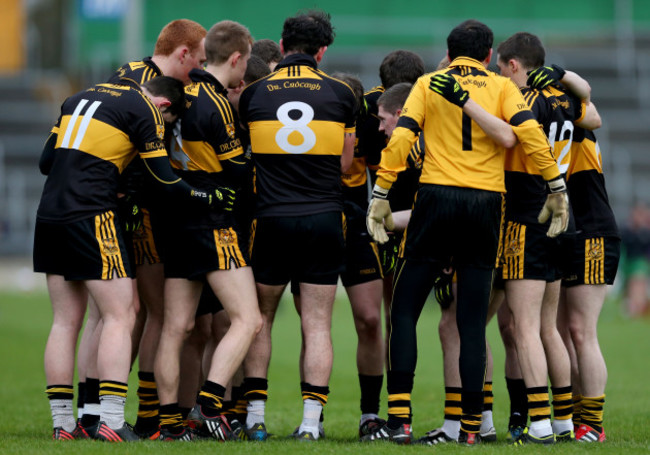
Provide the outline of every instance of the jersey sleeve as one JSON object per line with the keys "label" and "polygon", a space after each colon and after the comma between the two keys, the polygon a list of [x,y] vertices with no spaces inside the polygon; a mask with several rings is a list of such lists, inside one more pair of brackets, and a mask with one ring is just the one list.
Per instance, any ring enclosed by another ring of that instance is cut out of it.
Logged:
{"label": "jersey sleeve", "polygon": [[428,90],[420,78],[412,89],[403,107],[400,117],[387,146],[382,152],[380,164],[380,168],[377,173],[377,185],[385,189],[389,189],[395,181],[399,173],[405,170],[408,156],[421,131],[424,120],[426,108],[426,94],[425,90]]}
{"label": "jersey sleeve", "polygon": [[215,108],[211,115],[211,131],[205,131],[209,143],[216,152],[219,160],[224,161],[238,157],[244,153],[241,141],[241,134],[239,130],[239,120],[234,111],[231,104],[224,96],[220,96],[213,92],[212,96],[215,106]]}
{"label": "jersey sleeve", "polygon": [[505,117],[512,127],[514,132],[522,146],[523,151],[530,157],[538,168],[543,178],[547,181],[557,178],[560,174],[557,164],[553,156],[550,144],[544,132],[543,128],[535,118],[532,111],[528,107],[520,91],[511,80],[507,80],[503,92],[502,110]]}
{"label": "jersey sleeve", "polygon": [[138,109],[134,110],[134,115],[132,123],[133,129],[130,133],[130,139],[143,159],[168,156],[164,145],[165,127],[162,115],[156,106],[143,94],[141,94],[142,102],[138,104]]}

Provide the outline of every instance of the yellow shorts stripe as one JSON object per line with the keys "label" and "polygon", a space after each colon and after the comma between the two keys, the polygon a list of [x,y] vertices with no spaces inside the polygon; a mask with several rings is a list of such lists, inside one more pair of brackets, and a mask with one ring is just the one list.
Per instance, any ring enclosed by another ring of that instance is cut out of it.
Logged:
{"label": "yellow shorts stripe", "polygon": [[605,284],[605,257],[604,238],[602,237],[585,240],[585,269],[584,273],[585,279],[585,284]]}

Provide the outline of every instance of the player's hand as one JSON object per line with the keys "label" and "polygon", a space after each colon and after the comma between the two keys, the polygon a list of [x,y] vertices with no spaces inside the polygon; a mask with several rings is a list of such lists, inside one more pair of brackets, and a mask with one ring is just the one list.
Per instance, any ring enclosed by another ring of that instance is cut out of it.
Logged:
{"label": "player's hand", "polygon": [[553,238],[566,231],[569,219],[568,198],[566,191],[549,194],[543,207],[538,217],[538,221],[542,223],[546,222],[551,216],[551,222],[546,236]]}
{"label": "player's hand", "polygon": [[209,203],[210,207],[223,210],[228,212],[232,211],[235,203],[236,195],[235,191],[229,188],[225,187],[217,187],[209,196]]}
{"label": "player's hand", "polygon": [[119,199],[120,212],[120,216],[123,222],[126,232],[134,232],[142,226],[143,220],[143,215],[142,211],[134,199],[130,194]]}
{"label": "player's hand", "polygon": [[395,228],[389,202],[387,198],[389,190],[383,188],[376,184],[373,189],[372,198],[369,204],[366,219],[366,225],[369,233],[374,240],[380,244],[385,244],[388,240],[388,236],[386,232],[386,228],[391,231]]}
{"label": "player's hand", "polygon": [[469,99],[469,93],[463,89],[452,75],[444,73],[440,73],[431,77],[429,88],[442,96],[450,102],[462,108]]}
{"label": "player's hand", "polygon": [[559,82],[565,76],[565,70],[557,65],[553,64],[550,66],[543,66],[529,72],[528,73],[527,85],[532,88],[541,90],[553,83]]}
{"label": "player's hand", "polygon": [[435,279],[433,288],[435,297],[442,310],[449,308],[454,298],[452,286],[453,278],[455,271],[451,268],[440,271],[439,275]]}
{"label": "player's hand", "polygon": [[378,251],[382,269],[384,277],[390,274],[395,268],[398,256],[399,248],[398,241],[393,233],[388,233],[388,241],[382,245],[379,245]]}

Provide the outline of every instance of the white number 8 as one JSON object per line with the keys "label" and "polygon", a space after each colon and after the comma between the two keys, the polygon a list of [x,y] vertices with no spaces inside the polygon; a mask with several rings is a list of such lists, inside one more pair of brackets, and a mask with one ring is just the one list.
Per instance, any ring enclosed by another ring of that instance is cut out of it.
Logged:
{"label": "white number 8", "polygon": [[[284,125],[276,134],[275,138],[278,145],[281,149],[291,154],[300,154],[305,153],[312,149],[316,144],[316,135],[307,125],[314,119],[314,111],[311,106],[303,102],[293,101],[284,104],[279,107],[276,113],[278,120]],[[288,139],[292,132],[297,132],[303,137],[303,142],[297,146],[289,143]],[[289,116],[289,112],[293,110],[299,111],[301,115],[296,121]]]}

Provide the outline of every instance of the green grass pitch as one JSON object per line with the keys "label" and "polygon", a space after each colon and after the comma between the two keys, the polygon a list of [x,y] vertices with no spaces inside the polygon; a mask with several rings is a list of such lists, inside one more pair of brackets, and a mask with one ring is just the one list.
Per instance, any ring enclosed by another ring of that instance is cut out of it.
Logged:
{"label": "green grass pitch", "polygon": [[[327,439],[310,445],[284,439],[300,422],[302,413],[297,363],[300,345],[299,323],[291,302],[285,299],[278,314],[273,334],[273,347],[269,383],[269,398],[266,415],[269,431],[280,437],[263,443],[237,442],[221,444],[213,441],[170,444],[153,443],[111,444],[94,441],[52,442],[51,437],[51,420],[44,390],[43,353],[51,319],[49,300],[44,293],[0,293],[0,454],[58,453],[63,454],[181,453],[194,454],[233,453],[284,454],[288,453],[377,454],[404,452],[413,453],[454,453],[470,450],[474,453],[494,454],[515,451],[523,453],[650,453],[650,326],[647,320],[624,320],[615,301],[606,303],[599,327],[602,347],[609,369],[605,415],[605,424],[608,441],[604,444],[563,444],[552,447],[506,447],[505,437],[509,405],[503,372],[503,348],[494,322],[489,326],[488,335],[494,354],[494,418],[500,442],[473,448],[461,447],[453,444],[439,447],[400,447],[389,444],[362,445],[356,442],[359,413],[359,391],[355,360],[356,336],[348,302],[342,295],[337,299],[333,321],[334,365],[330,386],[331,392],[325,413]],[[437,328],[440,312],[435,302],[428,302],[419,323],[419,358],[413,395],[414,432],[417,437],[442,423],[444,396],[441,367],[442,363]],[[129,421],[134,422],[137,408],[137,375],[132,372],[126,414]],[[383,393],[381,414],[385,417],[387,399]]]}

